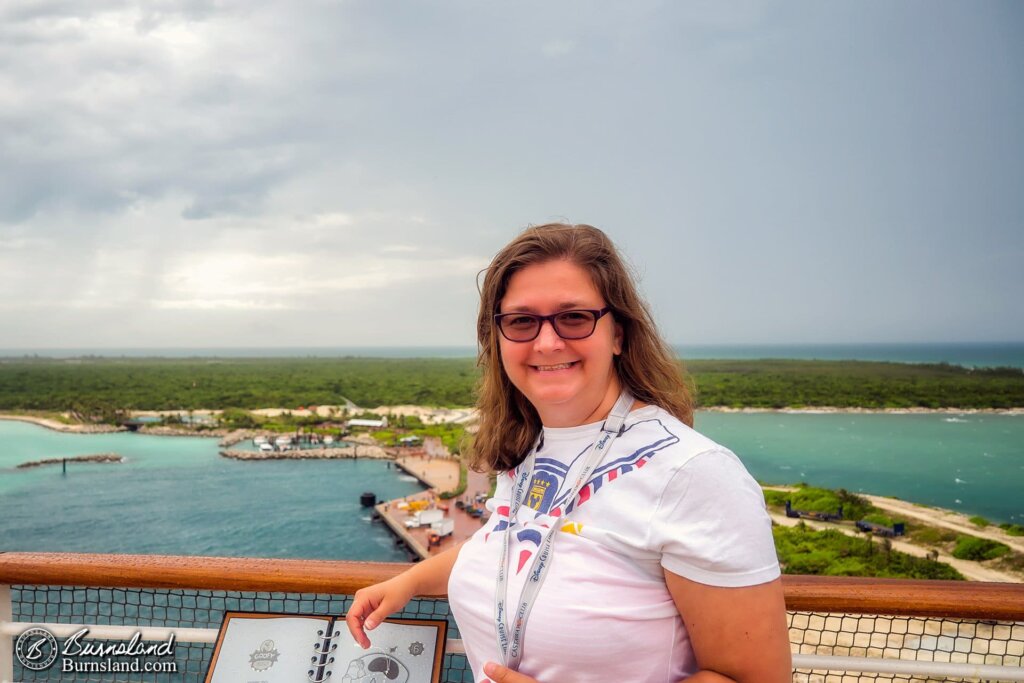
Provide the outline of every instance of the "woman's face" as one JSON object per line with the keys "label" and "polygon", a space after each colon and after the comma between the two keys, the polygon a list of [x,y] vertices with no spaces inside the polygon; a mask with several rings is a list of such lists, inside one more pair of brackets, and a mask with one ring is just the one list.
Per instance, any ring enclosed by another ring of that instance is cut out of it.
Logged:
{"label": "woman's face", "polygon": [[[618,398],[619,384],[612,359],[622,351],[622,330],[610,314],[600,318],[592,335],[584,339],[566,340],[557,335],[550,322],[544,321],[537,337],[529,342],[511,342],[497,331],[503,367],[513,385],[522,392],[538,412],[543,423],[550,427],[574,426],[602,419]],[[499,307],[499,313],[521,312],[546,316],[570,309],[602,309],[607,305],[586,271],[570,261],[554,260],[525,267],[512,276]]]}

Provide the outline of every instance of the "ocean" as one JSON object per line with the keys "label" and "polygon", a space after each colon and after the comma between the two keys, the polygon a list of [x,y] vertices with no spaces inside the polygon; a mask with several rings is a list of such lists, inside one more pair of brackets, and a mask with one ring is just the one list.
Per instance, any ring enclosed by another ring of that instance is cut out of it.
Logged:
{"label": "ocean", "polygon": [[[966,342],[962,343],[873,343],[851,344],[767,344],[673,345],[677,353],[682,359],[759,359],[763,358],[886,361],[912,363],[946,363],[971,367],[1009,367],[1024,368],[1024,342],[995,343]],[[200,357],[249,358],[270,357],[324,357],[445,358],[473,357],[476,353],[476,346],[352,346],[348,347],[274,347],[256,348],[234,347],[176,348],[69,348],[35,349],[16,348],[0,349],[0,357],[17,358],[28,356],[63,358],[90,356],[115,357],[156,357],[177,358]]]}
{"label": "ocean", "polygon": [[[49,551],[277,557],[395,561],[408,559],[387,531],[359,506],[360,493],[371,490],[381,499],[400,497],[422,490],[416,481],[376,460],[237,461],[219,457],[216,438],[164,437],[124,433],[92,435],[62,434],[23,422],[0,422],[0,551]],[[760,482],[778,484],[799,482],[891,496],[986,517],[995,522],[1024,522],[1024,416],[985,414],[949,415],[736,413],[699,412],[695,427],[732,449]],[[124,464],[70,464],[65,475],[58,465],[16,470],[16,465],[32,459],[112,452],[126,457]]]}

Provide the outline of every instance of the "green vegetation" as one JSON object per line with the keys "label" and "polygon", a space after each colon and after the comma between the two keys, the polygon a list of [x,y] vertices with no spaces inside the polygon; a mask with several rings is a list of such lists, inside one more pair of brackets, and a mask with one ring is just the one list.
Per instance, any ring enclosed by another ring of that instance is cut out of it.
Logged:
{"label": "green vegetation", "polygon": [[991,525],[991,522],[983,516],[973,516],[968,519],[971,523],[980,528],[983,528]]}
{"label": "green vegetation", "polygon": [[834,491],[822,488],[813,487],[801,482],[794,491],[787,491],[765,490],[766,504],[783,507],[786,501],[790,499],[793,509],[798,510],[833,513],[843,506],[843,518],[850,520],[859,520],[871,513],[881,513],[865,499],[842,489]]}
{"label": "green vegetation", "polygon": [[769,408],[820,406],[878,408],[947,407],[974,408],[1008,408],[1024,404],[1024,371],[1015,368],[971,369],[946,364],[926,365],[875,362],[778,360],[736,361],[689,361],[686,366],[694,376],[701,405]]}
{"label": "green vegetation", "polygon": [[1007,545],[991,540],[961,534],[956,541],[956,546],[952,553],[958,559],[981,561],[997,558],[1008,554],[1012,551]]}
{"label": "green vegetation", "polygon": [[[83,416],[108,421],[127,409],[153,410],[288,407],[344,404],[346,399],[364,407],[404,404],[467,406],[474,404],[479,371],[473,359],[274,358],[256,359],[139,359],[89,357],[66,360],[26,358],[0,360],[0,410],[74,411]],[[701,406],[780,408],[790,406],[824,406],[880,408],[1007,408],[1024,406],[1024,372],[1015,368],[968,369],[957,366],[843,361],[757,360],[703,360],[687,362]]]}
{"label": "green vegetation", "polygon": [[448,423],[433,425],[426,425],[418,418],[414,416],[399,416],[388,421],[392,428],[373,431],[371,435],[383,445],[398,446],[400,438],[412,435],[418,436],[422,439],[429,437],[437,437],[451,454],[457,455],[461,454],[465,445],[466,435],[465,428],[462,424]]}
{"label": "green vegetation", "polygon": [[802,523],[794,527],[773,527],[776,546],[783,572],[789,574],[810,574],[836,576],[868,576],[925,579],[964,579],[960,573],[948,565],[928,559],[917,558],[894,550],[886,540],[879,544],[874,543],[869,537],[860,538],[847,535],[837,530],[814,531]]}
{"label": "green vegetation", "polygon": [[0,362],[0,410],[76,410],[83,415],[96,416],[116,410],[147,409],[151,410],[287,407],[345,404],[347,399],[366,407],[407,403],[446,406],[472,406],[478,372],[472,359],[109,359],[88,358],[71,360],[10,360]]}
{"label": "green vegetation", "polygon": [[872,513],[866,514],[860,519],[876,524],[892,528],[896,520],[880,512],[874,512]]}
{"label": "green vegetation", "polygon": [[468,483],[468,474],[466,464],[460,460],[459,466],[460,468],[460,473],[458,486],[453,490],[440,493],[439,497],[443,499],[450,499],[455,498],[465,493]]}
{"label": "green vegetation", "polygon": [[1003,523],[998,526],[1002,529],[1009,535],[1014,536],[1024,536],[1024,525],[1015,524],[1011,523]]}
{"label": "green vegetation", "polygon": [[[1014,572],[1024,571],[1024,554],[1016,553],[1004,544],[955,532],[944,528],[905,522],[906,539],[915,544],[933,548],[929,560],[923,560],[892,551],[892,542],[885,537],[877,547],[870,546],[872,535],[858,537],[845,534],[840,529],[851,529],[850,521],[863,520],[888,527],[901,520],[892,518],[865,499],[841,489],[833,491],[800,483],[792,491],[764,490],[765,500],[770,507],[782,508],[789,499],[794,509],[819,512],[835,512],[842,504],[845,522],[836,523],[838,527],[815,534],[802,522],[795,528],[775,527],[776,547],[786,572],[791,573],[918,578],[962,578],[954,569],[934,561],[941,549],[959,559],[981,561],[999,559],[996,568]],[[1012,525],[1002,524],[1002,528],[1009,530]]]}
{"label": "green vegetation", "polygon": [[947,529],[935,527],[927,527],[915,525],[909,525],[907,528],[907,534],[912,541],[921,545],[941,547],[954,543],[958,536],[956,532]]}

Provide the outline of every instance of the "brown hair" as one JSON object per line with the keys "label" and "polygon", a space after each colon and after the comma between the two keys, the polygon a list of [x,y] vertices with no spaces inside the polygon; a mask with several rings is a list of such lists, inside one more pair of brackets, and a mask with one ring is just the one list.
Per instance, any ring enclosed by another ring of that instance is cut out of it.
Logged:
{"label": "brown hair", "polygon": [[623,331],[622,353],[614,357],[615,369],[622,385],[639,401],[661,407],[688,425],[693,425],[693,399],[683,369],[659,334],[646,304],[638,293],[634,280],[611,240],[600,230],[591,226],[554,223],[528,228],[496,255],[484,273],[477,324],[479,351],[478,364],[483,370],[478,399],[479,429],[473,443],[471,466],[478,470],[511,470],[523,460],[540,432],[541,424],[538,414],[524,395],[510,381],[501,362],[498,335],[493,319],[499,308],[512,275],[526,266],[562,259],[570,261],[587,271]]}

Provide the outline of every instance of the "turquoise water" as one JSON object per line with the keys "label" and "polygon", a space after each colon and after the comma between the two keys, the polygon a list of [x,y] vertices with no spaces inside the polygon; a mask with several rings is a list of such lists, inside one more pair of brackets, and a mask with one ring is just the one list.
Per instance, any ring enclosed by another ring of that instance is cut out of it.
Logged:
{"label": "turquoise water", "polygon": [[[0,421],[0,550],[150,553],[401,561],[407,559],[381,524],[372,523],[358,501],[361,491],[374,491],[380,499],[404,496],[421,489],[417,483],[378,460],[241,461],[219,457],[216,439],[129,434],[79,435],[58,433],[25,423]],[[985,516],[994,521],[1024,522],[1024,415],[945,415],[730,413],[701,412],[697,417],[697,428],[737,452],[754,476],[765,483],[805,482],[828,487],[875,493]],[[51,457],[82,455],[113,451],[129,459],[123,464],[69,464],[66,476],[57,465],[16,471],[17,463]]]}
{"label": "turquoise water", "polygon": [[920,414],[914,415],[837,413],[833,414],[701,412],[696,419],[696,428],[734,450],[754,476],[764,483],[793,483],[802,481],[821,486],[897,497],[906,500],[984,516],[996,522],[1024,522],[1024,416],[989,414]]}
{"label": "turquoise water", "polygon": [[[986,367],[1002,366],[1024,368],[1024,342],[963,342],[959,343],[872,343],[850,344],[716,344],[706,345],[678,344],[673,347],[682,359],[755,359],[764,358],[883,361],[918,363],[947,363],[967,366]],[[98,348],[32,349],[18,348],[0,349],[0,357],[40,356],[62,358],[84,356],[129,357],[165,357],[169,358],[210,357],[245,358],[278,357],[286,358],[311,357],[455,358],[476,356],[476,346],[425,346],[379,347],[283,347],[261,348],[225,347],[193,348]]]}
{"label": "turquoise water", "polygon": [[[416,481],[376,460],[240,461],[219,457],[216,438],[162,437],[125,433],[90,435],[63,434],[25,423],[0,420],[0,551],[52,551],[242,556],[401,561],[408,559],[382,524],[371,522],[358,497],[362,491],[374,491],[380,500],[404,496],[423,489]],[[122,464],[69,463],[64,475],[59,464],[18,471],[14,466],[27,460],[115,452],[128,459]]]}

